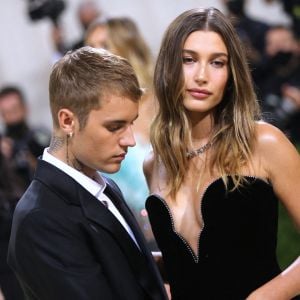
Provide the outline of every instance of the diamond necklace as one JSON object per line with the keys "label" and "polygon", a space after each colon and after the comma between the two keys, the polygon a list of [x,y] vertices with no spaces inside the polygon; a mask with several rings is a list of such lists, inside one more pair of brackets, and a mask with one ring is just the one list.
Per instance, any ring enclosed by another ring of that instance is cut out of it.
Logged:
{"label": "diamond necklace", "polygon": [[197,149],[189,151],[186,154],[187,158],[189,159],[193,158],[198,155],[203,153],[209,149],[212,145],[211,141],[210,143],[209,141],[208,143],[204,145]]}

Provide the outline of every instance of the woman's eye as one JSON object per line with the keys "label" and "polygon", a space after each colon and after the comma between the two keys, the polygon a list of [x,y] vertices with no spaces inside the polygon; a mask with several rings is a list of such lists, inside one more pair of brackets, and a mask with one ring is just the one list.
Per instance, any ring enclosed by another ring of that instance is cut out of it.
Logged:
{"label": "woman's eye", "polygon": [[217,68],[220,68],[224,66],[225,64],[225,62],[224,61],[214,60],[213,62],[212,60],[212,65]]}
{"label": "woman's eye", "polygon": [[194,62],[194,59],[191,57],[184,57],[182,59],[184,64],[185,63],[190,63]]}

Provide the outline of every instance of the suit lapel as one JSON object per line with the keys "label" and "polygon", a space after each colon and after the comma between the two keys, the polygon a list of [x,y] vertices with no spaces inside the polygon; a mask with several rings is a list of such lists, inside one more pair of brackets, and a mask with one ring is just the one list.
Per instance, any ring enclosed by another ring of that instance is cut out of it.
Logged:
{"label": "suit lapel", "polygon": [[140,252],[134,242],[120,223],[108,209],[96,198],[79,184],[71,177],[54,166],[42,160],[39,160],[35,175],[35,180],[41,181],[62,198],[66,202],[71,205],[81,206],[85,217],[103,227],[113,235],[117,237],[116,241],[118,241],[120,245],[129,256],[134,252],[140,255]]}
{"label": "suit lapel", "polygon": [[[155,282],[160,285],[161,289],[160,293],[165,293],[165,289],[162,281],[157,267],[152,255],[147,246],[143,235],[131,211],[127,205],[120,192],[113,182],[106,178],[107,180],[107,186],[105,192],[113,202],[123,216],[126,221],[130,227],[145,257],[143,264],[148,269],[143,272],[151,272]],[[140,273],[140,283],[153,299],[155,299],[155,295],[160,298],[157,288],[153,286],[153,282],[147,282],[146,279],[148,278],[143,278],[145,273]]]}
{"label": "suit lapel", "polygon": [[160,282],[159,275],[155,273],[155,268],[151,262],[151,259],[142,236],[129,209],[125,203],[121,200],[116,192],[115,193],[109,184],[108,184],[105,192],[109,197],[122,215],[130,227],[141,249],[141,251],[124,228],[111,212],[94,197],[87,192],[81,191],[85,193],[80,193],[80,197],[84,213],[88,219],[103,227],[114,236],[116,241],[125,254],[138,282],[149,296],[149,299],[161,299],[162,289],[160,291],[157,287]]}
{"label": "suit lapel", "polygon": [[107,186],[105,190],[105,194],[109,197],[117,208],[121,213],[127,223],[130,227],[139,246],[141,251],[145,254],[147,253],[146,248],[145,241],[140,231],[137,223],[132,213],[129,208],[126,204],[124,200],[120,198],[119,193],[116,192],[110,184],[111,183],[107,183]]}

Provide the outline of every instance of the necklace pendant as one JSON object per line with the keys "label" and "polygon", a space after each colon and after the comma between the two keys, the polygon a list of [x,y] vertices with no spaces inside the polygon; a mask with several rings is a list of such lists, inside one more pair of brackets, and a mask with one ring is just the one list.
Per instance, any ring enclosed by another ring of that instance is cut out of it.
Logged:
{"label": "necklace pendant", "polygon": [[187,158],[189,159],[194,158],[194,157],[203,153],[209,149],[213,143],[209,142],[208,143],[195,150],[188,151],[186,154]]}

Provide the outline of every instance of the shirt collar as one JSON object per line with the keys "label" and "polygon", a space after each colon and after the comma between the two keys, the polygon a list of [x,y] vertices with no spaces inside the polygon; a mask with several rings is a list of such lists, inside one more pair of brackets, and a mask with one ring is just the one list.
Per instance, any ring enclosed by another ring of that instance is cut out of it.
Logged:
{"label": "shirt collar", "polygon": [[96,178],[92,179],[84,174],[73,168],[68,165],[62,161],[58,159],[48,152],[49,148],[45,148],[43,154],[42,159],[47,162],[53,165],[67,174],[80,184],[82,186],[94,196],[98,198],[103,192],[106,187],[106,183],[105,181],[99,172],[96,173]]}

